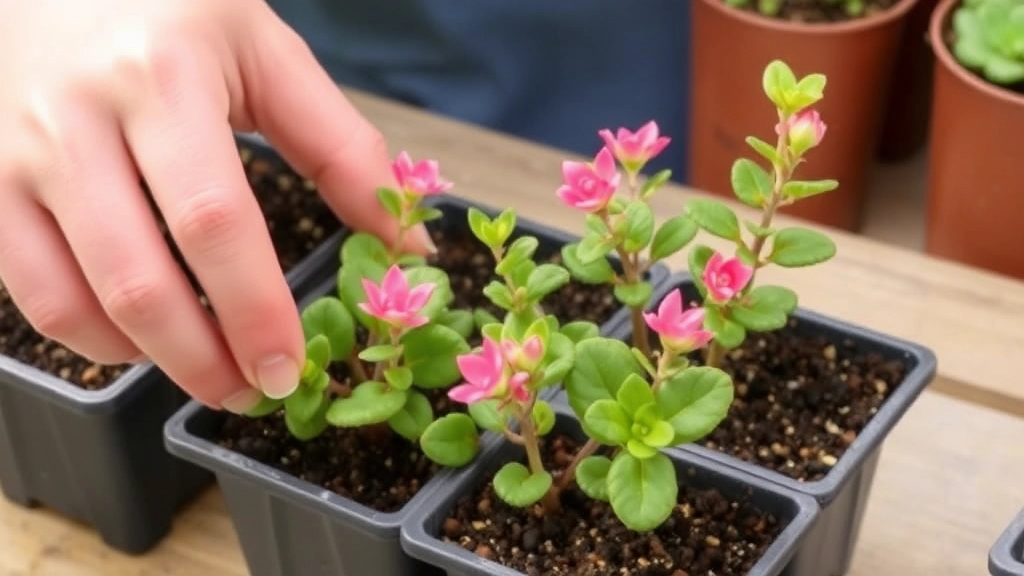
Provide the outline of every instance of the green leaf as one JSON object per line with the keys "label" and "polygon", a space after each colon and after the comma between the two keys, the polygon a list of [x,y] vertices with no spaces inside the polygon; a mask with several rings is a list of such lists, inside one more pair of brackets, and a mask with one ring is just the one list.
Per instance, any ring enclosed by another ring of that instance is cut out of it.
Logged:
{"label": "green leaf", "polygon": [[420,438],[420,446],[425,455],[433,461],[443,466],[458,467],[467,464],[475,458],[480,448],[480,443],[477,429],[473,419],[466,413],[451,413],[436,420],[428,426]]}
{"label": "green leaf", "polygon": [[731,308],[731,318],[751,331],[764,332],[780,329],[785,326],[789,315],[795,308],[797,304],[797,296],[792,290],[778,286],[765,285],[753,288],[740,302]]}
{"label": "green leaf", "polygon": [[587,284],[602,284],[610,282],[615,278],[615,272],[607,258],[599,258],[585,265],[578,256],[579,242],[563,245],[561,252],[563,263],[575,279]]}
{"label": "green leaf", "polygon": [[[309,341],[321,334],[327,341],[330,361],[339,361],[347,359],[350,355],[355,345],[355,322],[349,311],[338,298],[330,297],[322,297],[315,300],[303,309],[301,316],[301,322],[305,339]],[[322,364],[318,362],[318,366],[326,366],[326,361]]]}
{"label": "green leaf", "polygon": [[543,376],[535,386],[539,389],[555,384],[562,383],[574,366],[576,358],[576,350],[575,343],[567,336],[557,332],[551,334],[548,341],[543,364]]}
{"label": "green leaf", "polygon": [[589,338],[594,338],[598,337],[600,333],[600,329],[594,322],[588,321],[574,321],[568,323],[561,327],[560,332],[570,340],[574,344]]}
{"label": "green leaf", "polygon": [[398,192],[389,188],[382,187],[377,190],[377,197],[382,206],[387,210],[387,212],[396,218],[400,218],[402,211],[402,200]]}
{"label": "green leaf", "polygon": [[407,223],[412,225],[430,221],[443,217],[443,212],[437,208],[422,206],[418,206],[409,211],[407,218]]}
{"label": "green leaf", "polygon": [[617,284],[612,291],[616,299],[627,306],[634,307],[644,307],[648,304],[653,292],[653,287],[649,282],[643,281],[633,284]]}
{"label": "green leaf", "polygon": [[739,159],[734,162],[731,171],[731,183],[735,194],[743,203],[755,208],[761,208],[771,196],[773,186],[772,177],[760,166],[748,159]]}
{"label": "green leaf", "polygon": [[295,391],[284,399],[284,406],[287,413],[290,413],[292,418],[297,421],[307,421],[313,418],[320,408],[326,397],[322,393],[311,386],[307,385],[300,385]]}
{"label": "green leaf", "polygon": [[445,271],[439,268],[428,266],[421,266],[404,270],[411,289],[430,282],[435,286],[430,298],[420,311],[419,314],[432,319],[445,310],[455,298],[451,289],[449,276]]}
{"label": "green leaf", "polygon": [[777,108],[784,109],[788,109],[786,98],[787,94],[795,89],[797,85],[797,81],[793,72],[788,65],[780,60],[773,60],[766,68],[763,74],[762,83],[764,92],[769,99]]}
{"label": "green leaf", "polygon": [[435,318],[434,323],[445,326],[453,330],[465,339],[469,339],[473,334],[476,328],[476,325],[473,312],[468,310],[456,309],[449,309],[442,312]]}
{"label": "green leaf", "polygon": [[493,479],[493,486],[498,497],[511,506],[520,507],[526,507],[539,501],[546,495],[552,484],[552,477],[548,472],[542,471],[532,475],[528,468],[519,462],[508,462],[500,469]]}
{"label": "green leaf", "polygon": [[283,404],[283,400],[268,398],[270,397],[263,396],[258,404],[247,412],[244,414],[251,418],[259,418],[276,412]]}
{"label": "green leaf", "polygon": [[551,293],[565,286],[570,280],[570,274],[566,269],[560,266],[551,264],[541,264],[534,269],[530,274],[526,284],[527,298],[532,302],[536,302],[542,299]]}
{"label": "green leaf", "polygon": [[748,136],[745,141],[759,154],[768,161],[774,165],[779,163],[779,156],[774,146],[764,141],[752,136]]}
{"label": "green leaf", "polygon": [[481,401],[475,402],[468,405],[468,411],[470,415],[479,427],[485,430],[497,432],[503,431],[506,425],[507,419],[506,415],[497,409],[503,400],[498,399],[487,399]]}
{"label": "green leaf", "polygon": [[738,218],[732,210],[718,201],[705,199],[692,199],[686,203],[687,214],[702,228],[711,234],[722,238],[735,241],[741,239]]}
{"label": "green leaf", "polygon": [[433,421],[434,416],[432,407],[428,398],[420,392],[413,391],[409,393],[405,404],[400,411],[391,417],[388,421],[389,426],[398,434],[411,441],[416,441]]}
{"label": "green leaf", "polygon": [[331,403],[326,415],[328,422],[336,427],[356,427],[385,422],[401,410],[406,402],[408,394],[406,391],[389,389],[385,383],[374,381],[366,381],[353,388],[350,398],[338,398]]}
{"label": "green leaf", "polygon": [[330,346],[326,335],[322,334],[317,334],[308,340],[305,347],[306,359],[314,365],[317,370],[324,370],[329,364],[331,360]]}
{"label": "green leaf", "polygon": [[298,440],[303,441],[308,441],[313,439],[320,435],[327,428],[328,423],[325,417],[325,413],[329,404],[323,401],[319,410],[310,418],[303,420],[298,420],[286,410],[284,419],[286,427],[291,435]]}
{"label": "green leaf", "polygon": [[678,215],[667,220],[659,227],[653,238],[650,251],[650,259],[656,261],[663,259],[676,253],[693,239],[699,231],[699,227],[695,221],[686,215]]}
{"label": "green leaf", "polygon": [[534,405],[532,412],[532,417],[536,432],[539,436],[543,436],[549,433],[552,429],[556,421],[555,413],[549,403],[539,399]]}
{"label": "green leaf", "polygon": [[576,256],[583,265],[589,265],[600,259],[604,259],[616,246],[618,242],[614,237],[603,237],[588,235],[580,241],[576,252]]}
{"label": "green leaf", "polygon": [[588,496],[596,500],[608,502],[608,498],[607,478],[612,462],[605,456],[589,456],[581,461],[576,470],[575,480],[580,489]]}
{"label": "green leaf", "polygon": [[640,189],[639,195],[641,199],[648,199],[667,182],[671,179],[672,173],[672,169],[662,169],[645,180]]}
{"label": "green leaf", "polygon": [[642,369],[633,356],[628,346],[621,341],[609,338],[593,338],[581,342],[575,345],[575,355],[576,361],[571,371],[566,375],[565,385],[570,405],[578,417],[582,418],[592,403],[603,399],[614,400],[622,384],[630,374],[643,375]]}
{"label": "green leaf", "polygon": [[627,227],[625,234],[623,245],[626,251],[634,253],[644,249],[652,239],[654,233],[655,223],[653,212],[650,206],[644,201],[639,201],[630,202],[625,211],[625,220]]}
{"label": "green leaf", "polygon": [[704,245],[697,245],[690,250],[688,258],[688,270],[691,276],[691,279],[703,299],[707,294],[707,289],[703,281],[703,273],[707,263],[714,253],[713,249]]}
{"label": "green leaf", "polygon": [[669,423],[675,432],[672,444],[677,445],[697,441],[713,431],[726,416],[733,400],[734,394],[733,382],[728,375],[720,369],[709,367],[690,367],[678,373],[663,383],[656,394],[658,404],[662,418]]}
{"label": "green leaf", "polygon": [[475,207],[469,207],[467,211],[467,218],[470,229],[474,236],[486,246],[494,248],[500,245],[492,235],[491,219],[486,213]]}
{"label": "green leaf", "polygon": [[658,450],[648,445],[639,439],[635,438],[630,438],[625,445],[629,454],[638,459],[645,460],[653,457],[659,454]]}
{"label": "green leaf", "polygon": [[657,374],[657,370],[651,362],[650,358],[641,350],[639,348],[633,347],[631,351],[634,357],[652,379]]}
{"label": "green leaf", "polygon": [[759,225],[749,221],[745,221],[744,224],[750,233],[756,237],[767,238],[773,235],[777,231],[770,227],[762,227]]}
{"label": "green leaf", "polygon": [[836,247],[832,240],[820,232],[804,228],[792,227],[779,230],[773,240],[773,247],[768,259],[779,266],[792,268],[812,265],[826,261],[832,258],[836,252]]}
{"label": "green leaf", "polygon": [[611,464],[607,476],[607,486],[610,504],[617,517],[630,529],[639,532],[654,530],[669,518],[678,498],[678,488],[674,466],[667,456],[658,454],[646,459],[638,459],[627,453],[620,453]]}
{"label": "green leaf", "polygon": [[590,405],[585,414],[583,420],[588,434],[595,440],[603,444],[611,446],[621,446],[626,444],[631,437],[631,420],[629,415],[621,405],[614,400],[604,399],[596,401]]}
{"label": "green leaf", "polygon": [[470,347],[464,338],[450,328],[435,324],[428,324],[405,333],[401,341],[405,351],[403,365],[411,370],[414,381],[418,387],[429,389],[445,387],[460,379],[460,373],[456,361],[456,356],[470,352]]}
{"label": "green leaf", "polygon": [[504,210],[494,219],[492,224],[494,237],[498,245],[504,245],[512,235],[515,230],[517,222],[517,215],[514,209],[509,208]]}
{"label": "green leaf", "polygon": [[796,86],[796,91],[806,98],[813,100],[810,104],[820,101],[823,97],[823,92],[827,82],[827,78],[825,75],[816,73],[817,74],[810,74],[800,79]]}
{"label": "green leaf", "polygon": [[705,306],[705,327],[709,330],[715,333],[715,339],[718,344],[727,349],[732,349],[737,347],[742,344],[746,337],[746,330],[742,325],[731,319],[725,318],[719,308],[712,306]]}
{"label": "green leaf", "polygon": [[515,307],[512,293],[508,287],[503,283],[493,279],[488,285],[484,287],[482,291],[485,296],[496,306],[507,311],[511,310]]}
{"label": "green leaf", "polygon": [[500,325],[502,322],[487,310],[483,308],[475,308],[472,312],[474,323],[478,330],[483,330],[484,327],[490,324],[496,325]]}
{"label": "green leaf", "polygon": [[834,180],[818,180],[816,181],[792,181],[785,183],[782,190],[783,196],[796,200],[814,196],[834,190],[838,187],[838,181]]}
{"label": "green leaf", "polygon": [[369,347],[363,350],[358,354],[358,358],[366,362],[378,363],[392,360],[400,357],[403,351],[401,347],[389,344],[381,344]]}
{"label": "green leaf", "polygon": [[413,385],[413,375],[411,370],[406,366],[398,366],[384,369],[384,376],[387,383],[393,388],[401,390],[407,390]]}
{"label": "green leaf", "polygon": [[632,417],[644,406],[653,403],[655,399],[653,391],[650,385],[641,375],[635,374],[630,374],[623,382],[616,395],[616,400],[626,414]]}

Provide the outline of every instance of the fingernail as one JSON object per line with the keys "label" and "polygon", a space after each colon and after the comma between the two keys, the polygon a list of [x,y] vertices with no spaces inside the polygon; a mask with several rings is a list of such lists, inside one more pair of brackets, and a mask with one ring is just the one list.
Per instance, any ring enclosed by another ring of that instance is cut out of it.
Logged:
{"label": "fingernail", "polygon": [[233,394],[221,402],[222,408],[236,414],[244,414],[259,404],[264,394],[254,388],[248,387]]}
{"label": "fingernail", "polygon": [[265,395],[273,399],[280,399],[289,395],[298,387],[301,374],[298,366],[292,359],[284,355],[275,355],[265,359],[257,365],[256,372],[257,385]]}
{"label": "fingernail", "polygon": [[131,364],[136,365],[144,364],[150,360],[146,354],[141,354],[128,362]]}
{"label": "fingernail", "polygon": [[434,255],[438,253],[438,250],[428,230],[425,225],[419,224],[414,228],[413,233],[418,243],[427,250],[430,255]]}

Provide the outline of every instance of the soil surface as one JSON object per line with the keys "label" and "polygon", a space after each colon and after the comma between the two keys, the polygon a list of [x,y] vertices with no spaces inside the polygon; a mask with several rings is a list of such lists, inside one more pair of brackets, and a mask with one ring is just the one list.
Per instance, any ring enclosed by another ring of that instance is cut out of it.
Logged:
{"label": "soil surface", "polygon": [[[544,516],[536,508],[522,509],[509,506],[497,497],[490,482],[473,493],[461,498],[443,524],[441,537],[481,556],[533,576],[745,576],[785,526],[779,519],[756,509],[746,502],[729,499],[714,490],[697,490],[687,486],[682,476],[677,506],[669,520],[650,535],[630,531],[615,517],[608,504],[589,499],[577,490],[570,490],[563,494],[561,514]],[[551,468],[564,468],[579,446],[564,436],[552,435],[543,455]]]}
{"label": "soil surface", "polygon": [[[864,7],[863,13],[853,17],[847,13],[841,3],[824,0],[779,0],[782,9],[771,18],[800,23],[822,23],[839,22],[866,18],[887,10],[898,4],[899,0],[862,0]],[[740,9],[760,14],[758,8],[759,0],[748,0],[748,5]]]}
{"label": "soil surface", "polygon": [[[340,228],[340,223],[320,198],[311,182],[301,178],[283,162],[258,156],[248,147],[240,146],[239,151],[249,182],[263,210],[283,270],[288,271],[312,251],[315,247]],[[116,380],[129,366],[106,366],[98,365],[76,354],[60,344],[39,335],[14,306],[6,290],[0,285],[0,353],[59,377],[82,388],[91,390],[104,388]],[[171,245],[179,262],[183,261]],[[198,286],[193,278],[193,287]]]}
{"label": "soil surface", "polygon": [[789,327],[770,333],[751,333],[741,347],[728,353],[722,368],[734,378],[735,398],[727,417],[712,433],[699,442],[706,447],[719,450],[802,481],[813,481],[824,477],[904,378],[906,366],[898,360],[887,360],[878,354],[861,352],[853,341],[835,341],[796,333],[797,320],[791,319]]}
{"label": "soil surface", "polygon": [[[431,226],[431,233],[439,252],[433,264],[445,270],[449,275],[455,297],[452,308],[485,308],[500,318],[503,312],[492,304],[482,293],[483,288],[493,280],[498,279],[494,271],[495,261],[489,250],[474,236],[468,227],[454,224],[449,226]],[[615,298],[610,286],[584,284],[573,280],[561,289],[549,295],[542,303],[548,313],[554,314],[562,324],[578,320],[592,321],[599,325],[610,319],[613,313],[622,306]],[[539,247],[535,259],[540,263],[561,264],[560,254],[544,255]]]}
{"label": "soil surface", "polygon": [[[418,446],[395,433],[386,425],[362,428],[337,428],[330,425],[320,436],[305,442],[295,439],[286,428],[283,410],[258,419],[228,414],[214,441],[224,447],[381,512],[392,512],[401,509],[441,468],[423,455]],[[436,417],[465,408],[450,401],[443,390],[424,391],[431,400]],[[339,381],[346,381],[349,372],[343,364],[332,367],[332,376]]]}

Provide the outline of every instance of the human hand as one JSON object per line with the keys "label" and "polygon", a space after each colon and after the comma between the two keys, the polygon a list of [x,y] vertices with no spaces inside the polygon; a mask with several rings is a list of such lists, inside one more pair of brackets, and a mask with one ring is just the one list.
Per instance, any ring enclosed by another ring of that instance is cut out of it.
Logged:
{"label": "human hand", "polygon": [[[257,388],[275,397],[287,395],[298,381],[305,346],[295,304],[278,264],[262,214],[246,180],[232,131],[261,131],[297,171],[316,181],[328,205],[351,226],[394,240],[394,222],[374,198],[377,187],[392,183],[387,147],[381,135],[346,100],[299,37],[260,0],[92,0],[41,0],[5,3],[0,46],[0,166],[0,278],[16,304],[37,331],[100,363],[151,360],[193,397],[210,406],[243,412],[260,398]],[[203,309],[167,246],[139,181],[146,180],[158,209],[217,314],[216,321]],[[411,237],[406,249],[424,254],[431,246],[425,233]]]}

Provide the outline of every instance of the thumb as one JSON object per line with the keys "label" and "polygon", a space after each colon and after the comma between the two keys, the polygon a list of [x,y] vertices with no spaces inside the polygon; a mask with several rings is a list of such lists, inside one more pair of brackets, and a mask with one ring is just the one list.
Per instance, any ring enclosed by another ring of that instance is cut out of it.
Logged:
{"label": "thumb", "polygon": [[[398,222],[378,201],[376,193],[381,186],[396,187],[386,141],[378,129],[359,113],[317,61],[307,45],[291,28],[279,20],[271,24],[269,34],[253,34],[243,40],[249,58],[239,58],[248,112],[257,129],[269,140],[295,170],[316,183],[325,202],[340,219],[352,228],[374,234],[391,246],[398,240]],[[405,236],[403,250],[423,256],[437,251],[422,225]]]}

